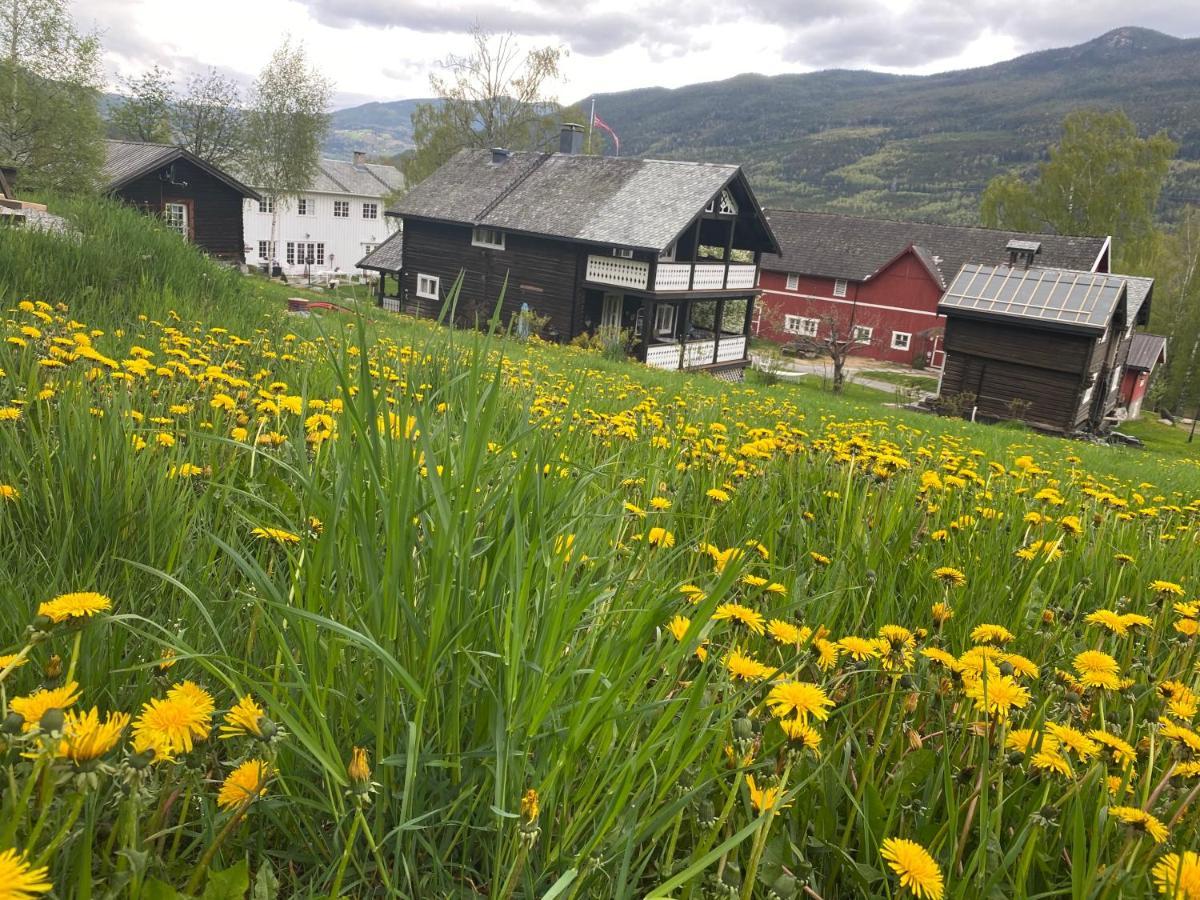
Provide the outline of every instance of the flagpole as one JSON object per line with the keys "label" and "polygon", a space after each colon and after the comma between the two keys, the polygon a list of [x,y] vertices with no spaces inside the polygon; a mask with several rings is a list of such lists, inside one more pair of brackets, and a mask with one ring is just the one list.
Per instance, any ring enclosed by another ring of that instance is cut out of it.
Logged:
{"label": "flagpole", "polygon": [[587,150],[590,154],[592,147],[592,133],[595,116],[595,97],[593,97],[591,101],[591,113],[589,118],[587,138]]}

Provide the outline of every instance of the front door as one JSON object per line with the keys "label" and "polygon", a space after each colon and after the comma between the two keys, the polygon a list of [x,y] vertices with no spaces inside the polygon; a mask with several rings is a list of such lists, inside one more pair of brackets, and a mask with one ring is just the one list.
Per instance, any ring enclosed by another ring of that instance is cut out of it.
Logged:
{"label": "front door", "polygon": [[168,201],[163,204],[163,219],[168,228],[177,232],[186,240],[190,238],[190,230],[191,226],[189,204],[182,202]]}
{"label": "front door", "polygon": [[617,293],[605,293],[603,297],[601,321],[601,328],[619,330],[621,326],[624,295]]}

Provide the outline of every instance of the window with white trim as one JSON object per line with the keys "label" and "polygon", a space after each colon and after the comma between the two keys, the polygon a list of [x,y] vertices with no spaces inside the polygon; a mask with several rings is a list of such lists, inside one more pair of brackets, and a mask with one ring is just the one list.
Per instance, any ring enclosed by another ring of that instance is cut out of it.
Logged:
{"label": "window with white trim", "polygon": [[788,273],[786,279],[786,290],[793,291],[798,290],[798,279],[799,277],[797,273]]}
{"label": "window with white trim", "polygon": [[873,328],[871,327],[858,325],[853,327],[853,340],[858,343],[870,343],[873,333]]}
{"label": "window with white trim", "polygon": [[418,297],[435,300],[439,299],[439,289],[440,281],[439,277],[420,273],[417,273],[417,280],[416,293]]}
{"label": "window with white trim", "polygon": [[848,285],[847,281],[844,279],[836,279],[834,284],[833,293],[833,297],[844,297],[847,295]]}
{"label": "window with white trim", "polygon": [[333,206],[333,216],[337,218],[349,218],[350,210],[350,204],[348,200],[335,200]]}
{"label": "window with white trim", "polygon": [[504,232],[498,229],[485,227],[477,227],[473,229],[472,238],[472,245],[484,248],[501,250],[505,250],[505,236]]}
{"label": "window with white trim", "polygon": [[313,215],[315,208],[314,204],[309,198],[303,197],[298,197],[296,202],[297,206],[297,214],[302,216]]}
{"label": "window with white trim", "polygon": [[787,333],[810,337],[816,337],[819,327],[819,319],[788,314],[784,316],[784,323],[783,330]]}
{"label": "window with white trim", "polygon": [[634,252],[632,249],[618,248],[613,248],[613,256],[618,258],[631,259],[634,257]]}
{"label": "window with white trim", "polygon": [[891,348],[897,350],[907,350],[910,348],[912,334],[899,331],[893,331],[891,337]]}
{"label": "window with white trim", "polygon": [[258,209],[260,213],[273,213],[275,209],[275,199],[271,196],[261,196],[258,202]]}
{"label": "window with white trim", "polygon": [[265,260],[271,260],[275,255],[271,242],[264,240],[260,240],[258,243],[258,258]]}
{"label": "window with white trim", "polygon": [[654,324],[655,334],[660,337],[672,337],[674,334],[676,314],[676,309],[674,305],[668,304],[659,304],[655,310],[655,320]]}
{"label": "window with white trim", "polygon": [[374,220],[378,218],[378,204],[374,202],[364,202],[362,205],[362,218]]}
{"label": "window with white trim", "polygon": [[185,238],[189,236],[188,208],[185,203],[173,202],[165,202],[163,206],[163,219],[168,228],[178,233]]}
{"label": "window with white trim", "polygon": [[286,262],[290,265],[325,265],[325,246],[323,242],[310,242],[306,241],[294,242],[288,241],[286,245]]}

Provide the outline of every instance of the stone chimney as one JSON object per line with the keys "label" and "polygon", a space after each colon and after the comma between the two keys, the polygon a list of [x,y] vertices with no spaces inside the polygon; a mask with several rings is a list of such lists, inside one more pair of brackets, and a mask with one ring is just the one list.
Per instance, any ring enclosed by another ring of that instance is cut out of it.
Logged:
{"label": "stone chimney", "polygon": [[357,166],[365,165],[367,160],[367,152],[362,150],[355,150],[353,153],[353,164]]}
{"label": "stone chimney", "polygon": [[581,153],[583,148],[583,126],[573,123],[563,123],[560,134],[560,153],[573,155]]}

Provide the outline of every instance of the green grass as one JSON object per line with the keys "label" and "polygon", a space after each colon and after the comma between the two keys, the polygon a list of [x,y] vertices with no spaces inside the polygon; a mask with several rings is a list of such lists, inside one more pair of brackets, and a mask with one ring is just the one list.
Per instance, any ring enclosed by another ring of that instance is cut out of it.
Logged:
{"label": "green grass", "polygon": [[861,370],[855,373],[871,379],[888,382],[901,387],[916,388],[927,391],[936,391],[938,384],[938,378],[926,375],[903,373],[890,370]]}
{"label": "green grass", "polygon": [[[120,261],[121,282],[87,268],[120,248],[158,241],[153,223],[111,212],[114,231],[85,232],[76,269],[67,244],[19,236],[21,267],[6,269],[0,371],[0,430],[0,626],[0,653],[23,654],[24,666],[0,665],[0,721],[37,687],[78,680],[82,706],[133,714],[187,678],[211,692],[216,714],[199,718],[195,747],[147,766],[125,736],[94,766],[55,758],[54,717],[4,728],[0,842],[47,866],[58,897],[244,895],[310,896],[683,898],[902,895],[881,851],[886,837],[905,837],[930,851],[950,896],[1145,896],[1164,848],[1115,821],[1104,778],[1127,775],[1126,801],[1170,823],[1172,848],[1195,847],[1198,824],[1186,771],[1189,738],[1156,725],[1165,714],[1190,723],[1186,700],[1170,709],[1156,688],[1167,678],[1195,687],[1197,651],[1184,615],[1150,581],[1176,581],[1196,596],[1200,471],[1193,462],[903,412],[851,394],[836,398],[809,384],[734,385],[382,314],[286,316],[281,287],[218,274],[204,263],[179,281],[154,258]],[[1128,770],[1099,753],[1064,753],[1067,775],[1044,772],[1005,742],[1017,728],[1046,731],[1049,723],[1115,734],[1136,749]],[[56,627],[34,617],[39,603],[71,590],[110,596],[112,611]],[[218,804],[222,781],[251,759],[272,766],[265,794],[238,808]],[[1071,682],[1082,650],[1104,651],[1132,685],[1100,689]],[[831,704],[807,710],[808,732],[770,712],[791,683],[814,685]],[[1014,633],[983,679],[973,629],[989,622]],[[261,706],[235,737],[202,736],[244,695]],[[1146,616],[1123,637],[1084,619],[1099,609]],[[69,267],[70,284],[36,281],[41,258]],[[357,781],[346,766],[355,747],[369,751],[371,778]],[[959,656],[967,673],[954,675],[920,650]],[[1006,717],[979,709],[1006,689],[1014,701]],[[965,573],[961,588],[933,577],[947,565]],[[781,802],[764,810],[763,789],[778,789]]]}
{"label": "green grass", "polygon": [[1189,441],[1190,427],[1162,424],[1149,413],[1137,420],[1123,423],[1118,430],[1142,440],[1148,450],[1160,456],[1193,461],[1200,461],[1200,440]]}

